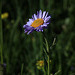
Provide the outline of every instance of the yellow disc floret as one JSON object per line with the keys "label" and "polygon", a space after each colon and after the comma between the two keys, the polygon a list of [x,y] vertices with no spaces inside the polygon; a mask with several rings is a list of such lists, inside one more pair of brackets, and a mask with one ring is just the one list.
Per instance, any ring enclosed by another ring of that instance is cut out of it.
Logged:
{"label": "yellow disc floret", "polygon": [[38,27],[44,23],[43,19],[38,19],[34,21],[31,25],[31,26],[35,28]]}

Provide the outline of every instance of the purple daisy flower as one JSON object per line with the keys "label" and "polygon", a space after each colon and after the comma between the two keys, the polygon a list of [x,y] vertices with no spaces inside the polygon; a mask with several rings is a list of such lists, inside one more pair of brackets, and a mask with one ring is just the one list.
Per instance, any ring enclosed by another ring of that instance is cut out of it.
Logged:
{"label": "purple daisy flower", "polygon": [[27,24],[24,25],[23,28],[25,28],[24,31],[25,33],[29,34],[33,32],[34,31],[39,31],[37,32],[42,31],[43,33],[43,28],[47,28],[47,27],[49,23],[49,21],[51,17],[52,16],[48,16],[48,11],[47,14],[45,10],[43,13],[40,9],[40,11],[37,11],[37,16],[35,13],[30,20],[29,18],[29,22],[28,20]]}

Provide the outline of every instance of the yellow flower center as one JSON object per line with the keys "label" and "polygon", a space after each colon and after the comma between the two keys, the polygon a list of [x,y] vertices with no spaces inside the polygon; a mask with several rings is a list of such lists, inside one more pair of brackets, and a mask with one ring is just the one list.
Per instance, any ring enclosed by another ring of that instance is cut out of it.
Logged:
{"label": "yellow flower center", "polygon": [[31,26],[35,28],[43,24],[44,23],[43,19],[38,19],[34,21],[31,25]]}

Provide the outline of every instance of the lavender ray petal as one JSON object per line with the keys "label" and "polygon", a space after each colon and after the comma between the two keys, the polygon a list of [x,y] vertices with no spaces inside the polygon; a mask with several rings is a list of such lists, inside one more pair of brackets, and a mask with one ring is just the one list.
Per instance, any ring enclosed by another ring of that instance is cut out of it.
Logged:
{"label": "lavender ray petal", "polygon": [[32,29],[26,34],[28,35],[34,31],[34,29]]}
{"label": "lavender ray petal", "polygon": [[26,25],[30,26],[32,23],[33,22],[28,21]]}
{"label": "lavender ray petal", "polygon": [[47,11],[45,18],[48,16],[48,12]]}
{"label": "lavender ray petal", "polygon": [[44,11],[43,14],[42,18],[44,18],[46,13],[46,11]]}
{"label": "lavender ray petal", "polygon": [[37,10],[37,18],[39,18],[39,12]]}
{"label": "lavender ray petal", "polygon": [[45,18],[44,22],[47,22],[51,17],[52,16],[47,16],[49,17]]}
{"label": "lavender ray petal", "polygon": [[35,13],[34,15],[34,19],[36,20],[37,19],[37,15]]}
{"label": "lavender ray petal", "polygon": [[33,19],[29,19],[29,22],[33,23],[34,20]]}
{"label": "lavender ray petal", "polygon": [[42,18],[42,11],[40,9],[39,14],[39,18]]}

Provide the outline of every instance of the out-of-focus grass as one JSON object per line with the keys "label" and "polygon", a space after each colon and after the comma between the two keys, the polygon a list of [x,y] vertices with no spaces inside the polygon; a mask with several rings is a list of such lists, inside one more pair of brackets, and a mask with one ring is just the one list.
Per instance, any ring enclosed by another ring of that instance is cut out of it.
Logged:
{"label": "out-of-focus grass", "polygon": [[[49,26],[48,25],[48,29],[44,30],[44,34],[47,39],[48,43],[49,41],[49,45],[50,47],[55,36],[56,38],[56,44],[53,49],[52,49],[50,53],[51,53],[50,58],[52,62],[51,61],[50,68],[52,74],[53,74],[60,71],[60,74],[58,75],[71,75],[75,73],[75,50],[75,37],[75,25],[74,27],[75,21],[75,10],[74,12],[75,6],[75,1],[73,0],[56,0],[58,1],[52,0],[36,0],[38,1],[32,0],[3,0],[2,3],[2,13],[7,12],[8,12],[9,16],[7,19],[2,20],[3,32],[3,51],[4,63],[6,63],[6,74],[9,75],[17,75],[21,74],[21,67],[22,63],[24,63],[23,67],[23,71],[22,74],[25,75],[42,75],[43,73],[42,71],[37,69],[36,66],[36,62],[39,60],[43,59],[42,51],[43,49],[43,42],[44,42],[42,33],[40,32],[33,32],[32,34],[28,35],[24,34],[23,29],[24,31],[23,26],[34,13],[36,13],[36,11],[42,9],[44,11],[48,11],[52,18],[51,17],[51,22]],[[1,34],[0,36],[1,38]]]}

